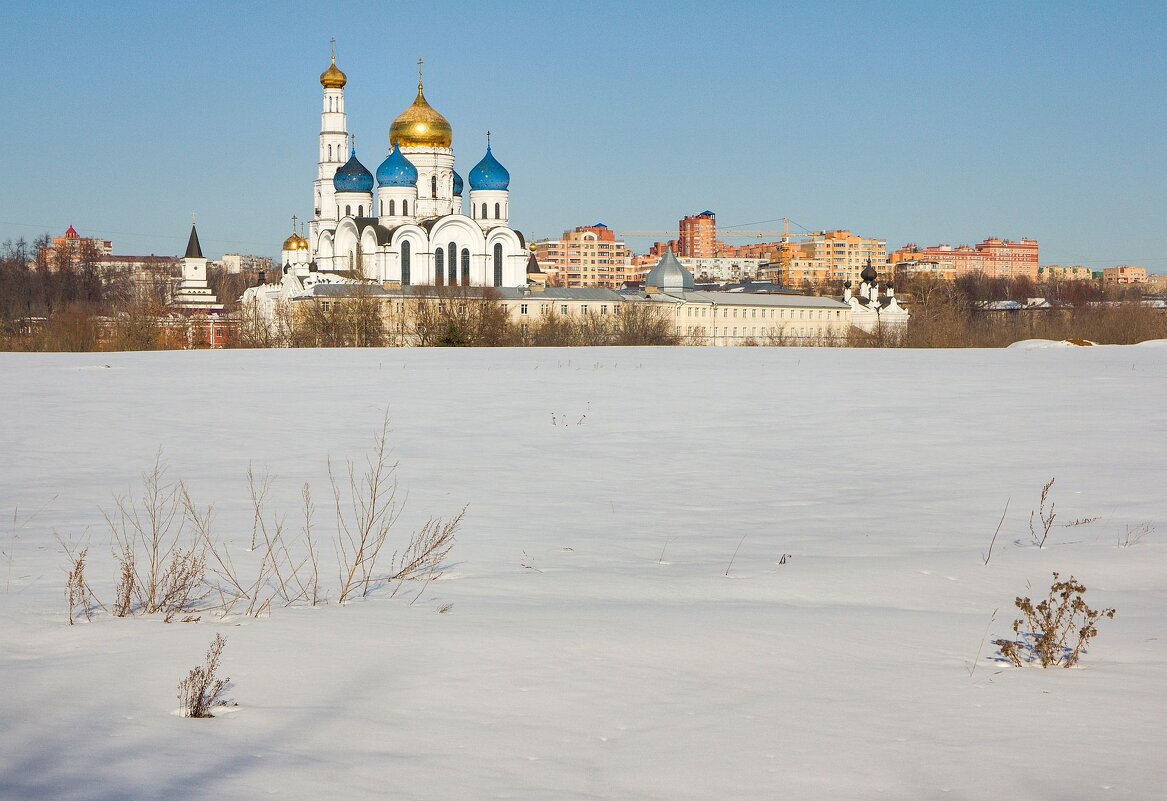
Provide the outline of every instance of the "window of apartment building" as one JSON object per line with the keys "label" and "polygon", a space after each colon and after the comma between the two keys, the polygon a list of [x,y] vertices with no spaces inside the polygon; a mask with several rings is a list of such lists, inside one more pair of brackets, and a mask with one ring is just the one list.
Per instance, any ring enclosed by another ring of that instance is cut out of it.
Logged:
{"label": "window of apartment building", "polygon": [[525,315],[529,314],[528,313],[528,304],[521,304],[520,307],[520,314]]}
{"label": "window of apartment building", "polygon": [[586,315],[587,313],[587,305],[581,305],[580,308],[580,313]]}
{"label": "window of apartment building", "polygon": [[724,309],[723,310],[723,318],[726,317],[728,317],[728,312],[729,312],[728,308]]}
{"label": "window of apartment building", "polygon": [[560,311],[561,315],[568,315],[568,307],[566,304],[562,304],[560,308]]}
{"label": "window of apartment building", "polygon": [[606,304],[600,306],[600,314],[602,315],[606,315],[608,311],[608,308]]}

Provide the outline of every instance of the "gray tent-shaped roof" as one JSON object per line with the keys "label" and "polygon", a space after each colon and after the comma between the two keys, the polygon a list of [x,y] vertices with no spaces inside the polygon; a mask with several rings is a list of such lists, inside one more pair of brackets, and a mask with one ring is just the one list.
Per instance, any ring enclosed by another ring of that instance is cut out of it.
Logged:
{"label": "gray tent-shaped roof", "polygon": [[665,254],[658,263],[647,275],[645,279],[645,287],[653,287],[663,292],[694,291],[694,281],[692,273],[679,263],[671,250],[666,250]]}

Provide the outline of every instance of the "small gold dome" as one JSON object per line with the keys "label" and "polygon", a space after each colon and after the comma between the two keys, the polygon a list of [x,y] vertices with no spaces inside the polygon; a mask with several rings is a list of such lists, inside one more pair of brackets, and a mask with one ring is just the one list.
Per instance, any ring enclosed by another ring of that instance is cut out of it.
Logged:
{"label": "small gold dome", "polygon": [[389,139],[391,147],[427,147],[450,148],[452,144],[452,127],[446,118],[430,106],[424,95],[420,81],[417,96],[413,104],[394,120],[390,128]]}
{"label": "small gold dome", "polygon": [[294,233],[283,242],[282,251],[306,250],[308,249],[308,245],[307,241],[295,233]]}
{"label": "small gold dome", "polygon": [[335,65],[335,58],[334,56],[329,68],[320,75],[320,84],[325,88],[343,88],[347,82],[347,76]]}

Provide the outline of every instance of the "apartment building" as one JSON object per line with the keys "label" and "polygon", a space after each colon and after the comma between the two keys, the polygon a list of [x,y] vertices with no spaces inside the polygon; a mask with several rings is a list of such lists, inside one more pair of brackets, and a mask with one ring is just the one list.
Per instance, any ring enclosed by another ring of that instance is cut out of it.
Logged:
{"label": "apartment building", "polygon": [[634,280],[638,272],[633,269],[631,252],[603,222],[588,226],[581,226],[565,232],[560,240],[546,240],[534,243],[536,259],[541,269],[557,277],[557,282],[568,288],[600,287],[618,290],[627,280]]}
{"label": "apartment building", "polygon": [[980,273],[989,277],[1038,279],[1038,264],[1039,252],[1037,240],[1024,239],[1013,241],[991,237],[974,246],[962,245],[955,247],[945,244],[922,248],[914,244],[908,244],[892,253],[889,260],[892,265],[903,261],[930,262],[952,268],[957,276]]}

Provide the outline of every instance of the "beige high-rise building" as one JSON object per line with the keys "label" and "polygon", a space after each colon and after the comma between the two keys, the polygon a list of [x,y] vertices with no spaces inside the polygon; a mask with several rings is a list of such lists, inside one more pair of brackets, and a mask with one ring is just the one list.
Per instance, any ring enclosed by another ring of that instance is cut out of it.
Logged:
{"label": "beige high-rise building", "polygon": [[564,287],[600,287],[615,289],[622,287],[625,281],[634,280],[639,272],[632,267],[632,254],[623,241],[618,240],[612,230],[602,223],[589,226],[581,226],[565,232],[560,240],[546,240],[534,243],[535,255],[541,269],[557,276]]}
{"label": "beige high-rise building", "polygon": [[830,283],[850,280],[857,286],[862,272],[868,261],[881,277],[887,272],[887,258],[886,241],[863,237],[846,230],[822,231],[809,235],[806,242],[800,244],[803,258],[819,262],[826,279],[814,283]]}

